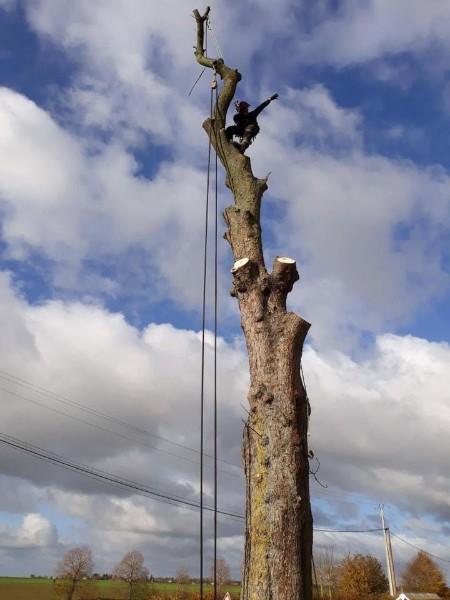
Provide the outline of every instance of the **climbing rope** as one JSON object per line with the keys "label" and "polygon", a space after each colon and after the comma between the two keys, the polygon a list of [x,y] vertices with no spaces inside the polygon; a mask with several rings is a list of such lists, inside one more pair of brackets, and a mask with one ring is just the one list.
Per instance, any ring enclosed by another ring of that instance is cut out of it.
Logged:
{"label": "climbing rope", "polygon": [[[202,306],[202,329],[201,352],[201,381],[200,404],[200,600],[204,598],[203,590],[204,572],[204,488],[203,482],[204,476],[204,390],[205,368],[205,339],[206,317],[206,297],[207,275],[207,257],[208,235],[209,207],[210,174],[211,154],[211,142],[209,139],[208,150],[207,180],[206,187],[205,218],[204,237],[203,285]],[[191,89],[189,95],[205,71],[205,67],[201,72]],[[207,53],[208,39],[208,31],[206,26],[205,31],[205,45]],[[210,114],[212,114],[213,106],[213,96],[211,90],[210,99]]]}
{"label": "climbing rope", "polygon": [[223,56],[219,43],[212,27],[211,18],[209,14],[206,23],[206,29],[207,29],[211,32],[213,39],[214,44],[216,48],[216,51],[219,57],[223,60]]}
{"label": "climbing rope", "polygon": [[[206,191],[204,237],[203,281],[202,298],[202,327],[201,350],[201,375],[200,398],[200,600],[204,599],[204,515],[204,444],[205,422],[204,416],[205,402],[205,341],[208,252],[209,209],[211,181],[211,134],[209,137]],[[216,152],[214,166],[215,178],[214,197],[215,195],[214,258],[214,346],[213,350],[214,356],[213,378],[214,446],[213,458],[214,462],[214,502],[213,506],[214,524],[214,551],[213,562],[214,600],[217,600],[217,537],[218,529],[217,525],[218,507],[218,445],[217,440],[218,436],[217,401],[217,349],[218,317],[218,158]],[[213,123],[214,103],[217,107],[218,96],[216,73],[214,72],[210,93],[210,118]],[[217,137],[217,125],[215,124],[215,134]]]}
{"label": "climbing rope", "polygon": [[[217,525],[218,476],[218,445],[217,398],[217,345],[218,303],[218,156],[216,150],[215,155],[215,208],[214,273],[214,600],[217,600],[217,536],[218,532]],[[217,111],[218,96],[216,72],[214,70],[214,75],[211,87],[211,97],[215,94],[215,106]],[[218,136],[217,125],[217,118],[214,121],[214,133],[216,141]],[[211,112],[211,119],[214,117]]]}

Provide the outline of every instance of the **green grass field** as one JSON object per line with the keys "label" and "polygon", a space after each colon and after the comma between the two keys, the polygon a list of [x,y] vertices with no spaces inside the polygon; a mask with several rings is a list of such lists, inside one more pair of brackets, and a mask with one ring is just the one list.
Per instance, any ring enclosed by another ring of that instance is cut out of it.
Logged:
{"label": "green grass field", "polygon": [[[0,600],[56,600],[56,596],[54,592],[54,585],[51,580],[43,579],[17,578],[0,577]],[[87,598],[110,600],[120,600],[126,598],[123,585],[119,582],[105,580],[107,581],[100,581],[92,582],[89,592],[84,596]],[[191,591],[193,594],[199,590],[199,586],[195,584],[187,584],[183,585],[163,583],[148,584],[149,599],[156,593],[169,599],[179,591]],[[233,600],[239,598],[239,586],[229,586],[226,590],[232,594]],[[205,589],[211,589],[208,585]]]}

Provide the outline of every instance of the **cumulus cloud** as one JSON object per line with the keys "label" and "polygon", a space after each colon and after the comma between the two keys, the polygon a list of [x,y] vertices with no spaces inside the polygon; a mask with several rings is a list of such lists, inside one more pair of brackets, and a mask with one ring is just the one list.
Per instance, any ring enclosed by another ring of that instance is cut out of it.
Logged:
{"label": "cumulus cloud", "polygon": [[[342,110],[335,106],[325,89],[318,87],[311,90],[288,93],[282,112],[269,111],[266,117],[270,136],[263,136],[255,150],[254,165],[257,173],[274,169],[269,192],[284,209],[283,218],[268,223],[273,240],[270,251],[276,254],[290,253],[298,259],[304,280],[294,289],[293,302],[314,325],[310,333],[318,343],[353,344],[361,331],[377,332],[406,321],[414,315],[418,307],[447,291],[446,250],[437,241],[448,226],[450,206],[450,183],[447,172],[441,167],[420,168],[410,162],[366,153],[358,144],[360,120],[358,114]],[[298,144],[286,145],[286,123],[289,123],[289,136],[297,138]],[[305,113],[298,110],[299,97]],[[323,147],[324,135],[330,140]]]}
{"label": "cumulus cloud", "polygon": [[[449,220],[449,179],[443,168],[419,168],[408,162],[365,153],[362,144],[361,121],[359,113],[339,108],[322,85],[303,90],[288,90],[279,110],[266,113],[266,131],[254,152],[255,173],[276,170],[269,190],[285,211],[282,219],[269,223],[275,253],[289,252],[301,259],[305,285],[295,289],[295,307],[300,306],[308,319],[319,324],[311,331],[316,341],[347,345],[364,330],[378,331],[407,321],[422,304],[447,291],[444,249],[436,242],[446,231]],[[121,292],[121,274],[126,270],[137,288],[152,285],[152,300],[170,298],[188,307],[197,307],[200,269],[192,269],[201,254],[202,217],[199,202],[204,195],[204,176],[196,167],[178,163],[162,164],[152,180],[140,176],[133,154],[120,145],[106,145],[92,156],[84,142],[61,128],[47,113],[19,94],[4,89],[0,97],[0,112],[6,133],[0,185],[5,210],[4,235],[11,257],[26,258],[28,249],[41,251],[53,261],[54,282],[62,288],[113,296]],[[108,274],[86,275],[86,260],[116,266]],[[220,287],[226,288],[225,272]]]}
{"label": "cumulus cloud", "polygon": [[[305,356],[305,367],[309,374],[309,384],[315,403],[315,414],[312,420],[312,436],[325,459],[324,473],[336,485],[349,484],[349,480],[358,481],[359,490],[385,499],[408,511],[430,511],[438,518],[446,521],[450,518],[449,481],[445,474],[448,450],[444,441],[450,424],[450,417],[445,384],[450,347],[445,343],[433,343],[410,336],[403,337],[387,334],[378,337],[372,355],[363,361],[357,362],[342,354],[320,355],[309,348]],[[335,431],[343,431],[342,437],[336,436]]]}
{"label": "cumulus cloud", "polygon": [[[204,111],[195,98],[185,98],[192,72],[192,18],[168,3],[152,11],[146,2],[137,3],[132,15],[122,1],[108,8],[108,19],[103,19],[105,6],[79,2],[66,11],[45,0],[27,5],[30,24],[41,36],[51,36],[79,65],[64,99],[73,123],[65,130],[49,114],[19,94],[4,89],[0,98],[0,117],[6,132],[3,165],[0,181],[5,214],[4,235],[10,256],[25,259],[31,250],[49,257],[53,282],[58,288],[96,297],[142,294],[142,289],[152,287],[152,302],[169,299],[185,309],[199,306],[200,269],[193,269],[201,254],[205,140],[200,125]],[[322,84],[300,89],[287,88],[275,108],[264,113],[264,130],[253,150],[255,173],[273,172],[269,190],[283,217],[268,224],[274,253],[290,253],[301,259],[304,284],[295,288],[294,303],[315,326],[311,331],[316,343],[328,343],[347,348],[368,331],[379,332],[405,324],[423,304],[447,291],[444,255],[436,240],[447,232],[449,184],[447,172],[439,168],[420,168],[408,162],[369,154],[364,147],[364,122],[359,111],[341,108]],[[293,18],[294,3],[286,1],[274,11],[265,2],[254,2],[255,20],[268,34]],[[147,178],[141,174],[137,150],[147,146],[147,153],[156,153],[160,143],[170,153],[166,162],[155,156],[155,174]],[[219,38],[240,30],[235,14],[219,3],[214,9],[221,17],[217,24]],[[231,260],[223,245],[221,291],[224,296],[227,283],[224,268]],[[236,58],[244,69],[261,42]],[[365,8],[383,16],[388,8],[372,2]],[[349,5],[333,17],[339,19],[358,10]],[[108,132],[105,142],[99,142],[97,127]],[[317,11],[313,18],[327,21],[326,11]],[[253,31],[244,37],[244,43],[256,37]],[[229,302],[223,299],[221,305],[228,311]],[[354,36],[344,35],[351,44]],[[314,29],[314,40],[321,38]]]}
{"label": "cumulus cloud", "polygon": [[199,206],[204,196],[204,178],[202,172],[188,165],[168,163],[161,165],[157,175],[151,180],[138,175],[138,163],[121,145],[104,146],[93,154],[82,140],[62,129],[48,114],[27,98],[4,87],[0,92],[0,123],[4,132],[0,146],[2,165],[0,172],[0,201],[4,209],[3,234],[9,256],[18,259],[26,259],[30,251],[42,253],[52,261],[56,286],[63,288],[85,288],[86,293],[116,294],[118,286],[106,275],[96,281],[89,277],[86,282],[80,275],[85,260],[94,260],[109,264],[114,256],[121,258],[122,268],[129,266],[129,271],[137,277],[137,269],[133,266],[134,254],[143,253],[141,269],[153,274],[153,300],[161,297],[163,286],[170,286],[166,294],[197,303],[200,269],[194,271],[188,283],[180,275],[190,270],[201,250],[202,215]]}
{"label": "cumulus cloud", "polygon": [[[205,110],[201,96],[185,97],[198,71],[191,56],[193,21],[175,0],[151,7],[149,2],[102,2],[26,2],[29,23],[39,35],[64,49],[76,66],[68,88],[59,92],[50,110],[11,90],[0,89],[0,203],[6,256],[24,265],[34,256],[47,259],[52,299],[33,305],[22,298],[10,274],[0,273],[0,363],[4,370],[0,381],[4,429],[11,434],[80,461],[191,500],[198,499],[198,453],[185,448],[198,448],[199,333],[167,324],[146,323],[141,329],[132,326],[120,312],[107,311],[102,300],[122,294],[146,295],[146,301],[171,301],[184,308],[198,308],[203,203],[205,139],[200,127]],[[439,241],[448,237],[450,187],[447,171],[368,153],[364,143],[363,114],[339,105],[324,85],[313,84],[300,89],[285,87],[275,108],[264,112],[263,130],[251,151],[255,174],[273,173],[264,206],[268,254],[290,254],[298,258],[302,277],[290,301],[313,325],[304,361],[312,405],[311,444],[322,461],[321,477],[331,485],[327,491],[314,489],[316,523],[331,525],[370,519],[368,504],[382,500],[412,516],[405,536],[427,548],[431,538],[413,519],[420,513],[433,527],[434,551],[442,553],[441,539],[449,520],[447,457],[448,408],[445,397],[449,346],[385,333],[408,321],[420,307],[448,291],[447,257]],[[172,573],[197,552],[198,534],[193,514],[39,463],[9,449],[0,455],[0,510],[13,511],[12,490],[27,490],[27,501],[16,506],[25,516],[22,526],[5,529],[9,552],[41,545],[49,566],[57,536],[48,518],[37,514],[42,502],[64,516],[63,544],[90,542],[108,570],[129,547],[153,553],[152,572]],[[253,27],[242,24],[236,2],[216,2],[214,27],[219,39],[239,39],[239,44],[227,44],[227,59],[249,75],[245,82],[256,96],[270,84],[265,76],[257,83],[259,54],[274,33],[272,69],[281,70],[298,59],[341,66],[373,60],[402,50],[426,51],[431,37],[446,45],[446,5],[437,1],[419,19],[418,4],[345,3],[331,17],[325,2],[309,10],[308,35],[297,36],[298,3],[288,0],[276,3],[252,0]],[[247,385],[247,358],[241,341],[220,340],[220,455],[225,461],[240,464],[241,408]],[[244,502],[241,470],[221,462],[220,485],[223,506],[240,513]],[[237,575],[241,558],[242,524],[223,520],[220,541]],[[340,546],[377,552],[376,542],[368,538],[339,540]],[[76,406],[72,401],[113,416],[112,421]],[[63,301],[59,296],[68,289],[80,301]],[[208,335],[208,374],[211,360],[211,340]],[[211,493],[209,460],[207,494]],[[290,51],[292,61],[279,62]],[[195,558],[187,566],[195,573]],[[361,338],[369,348],[361,352]]]}
{"label": "cumulus cloud", "polygon": [[[194,501],[198,500],[198,455],[160,438],[195,449],[198,445],[198,390],[200,339],[196,332],[151,324],[141,331],[129,325],[120,314],[110,313],[100,306],[54,301],[35,307],[20,299],[4,276],[2,288],[2,313],[6,320],[12,311],[17,330],[28,334],[10,338],[10,344],[2,348],[0,360],[18,380],[1,374],[3,429],[10,434],[89,465]],[[372,354],[358,360],[340,352],[323,353],[307,346],[303,363],[313,410],[310,443],[322,462],[320,477],[329,484],[329,490],[313,490],[316,525],[342,522],[353,524],[367,518],[364,502],[351,499],[354,492],[373,502],[382,501],[412,516],[421,515],[443,527],[450,521],[447,435],[450,417],[446,396],[450,350],[447,344],[386,334],[378,337]],[[158,549],[155,572],[176,570],[182,561],[182,548],[195,556],[197,540],[196,521],[191,512],[142,498],[131,491],[86,479],[6,449],[1,454],[2,485],[11,490],[27,482],[35,491],[30,496],[45,502],[76,523],[77,538],[92,543],[105,564],[116,561],[125,546]],[[247,361],[241,344],[220,342],[220,458],[240,465],[241,417],[247,386]],[[241,514],[244,490],[239,469],[220,462],[220,505]],[[222,519],[221,539],[229,551],[237,574],[240,557],[242,523]],[[66,403],[72,400],[135,426],[133,430]],[[207,461],[207,494],[210,502],[211,462]],[[0,508],[12,510],[7,498],[1,494]],[[26,531],[41,531],[32,519]],[[417,535],[412,520],[406,535]],[[23,540],[39,538],[39,533],[21,536]],[[68,545],[74,538],[66,533],[63,542]],[[179,552],[172,549],[175,537]],[[195,558],[188,565],[195,571]]]}
{"label": "cumulus cloud", "polygon": [[45,517],[39,514],[33,513],[25,515],[20,526],[16,528],[4,528],[0,536],[0,547],[4,549],[7,548],[44,548],[57,544],[57,534],[55,526]]}
{"label": "cumulus cloud", "polygon": [[340,4],[337,14],[328,14],[318,22],[309,35],[303,36],[299,44],[299,54],[304,60],[323,62],[341,67],[349,64],[362,63],[388,55],[403,52],[422,53],[433,48],[437,44],[448,47],[448,20],[450,9],[445,0],[429,3],[425,12],[421,0],[389,2],[384,0],[372,0],[360,4],[349,0]]}

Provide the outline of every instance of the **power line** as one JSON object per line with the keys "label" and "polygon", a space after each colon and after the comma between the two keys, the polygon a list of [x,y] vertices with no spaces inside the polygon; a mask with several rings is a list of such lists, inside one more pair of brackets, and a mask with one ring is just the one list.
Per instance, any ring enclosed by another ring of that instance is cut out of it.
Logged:
{"label": "power line", "polygon": [[[199,504],[177,495],[169,494],[158,489],[147,486],[92,467],[80,464],[55,453],[48,451],[29,443],[0,432],[0,443],[2,443],[40,459],[69,469],[97,479],[104,480],[117,485],[143,493],[161,501],[169,501],[189,508],[199,509]],[[217,512],[221,515],[241,520],[245,517],[241,515],[220,509]],[[209,506],[204,506],[204,509],[214,513],[214,508]]]}
{"label": "power line", "polygon": [[[193,452],[201,456],[201,451],[189,447],[153,433],[143,428],[138,427],[121,419],[107,414],[61,395],[49,389],[36,384],[0,369],[0,378],[9,383],[23,386],[31,391],[55,400],[60,403],[78,409],[135,431],[142,434],[150,436],[185,450]],[[0,386],[0,390],[55,413],[90,426],[102,431],[116,435],[134,443],[138,444],[192,464],[199,464],[198,462],[188,457],[175,454],[163,448],[157,447],[142,441],[75,416],[22,395],[15,391],[4,388]],[[343,494],[329,489],[325,492],[318,489],[313,491],[313,496],[320,496],[321,500],[342,502],[348,504],[353,504],[360,501],[360,495],[349,493]],[[223,469],[218,469],[222,473],[242,480],[242,466],[219,458],[218,462],[239,469],[241,473],[233,473]],[[213,460],[213,455],[203,452],[203,456]],[[213,464],[208,466],[213,469]],[[353,496],[355,500],[349,500]]]}
{"label": "power line", "polygon": [[[173,453],[169,451],[147,443],[119,432],[118,431],[114,431],[103,426],[68,413],[64,411],[27,397],[19,393],[0,386],[0,390],[15,396],[40,407],[94,428],[103,432],[112,434],[126,440],[153,450],[161,452],[178,459],[193,464],[197,464],[199,462],[188,457]],[[234,477],[241,478],[241,475],[220,469],[221,472]],[[211,464],[209,468],[214,468]]]}
{"label": "power line", "polygon": [[[178,447],[195,453],[201,456],[201,451],[189,447],[153,433],[149,431],[70,399],[55,392],[0,369],[0,378],[9,383],[23,386],[31,391],[51,398],[61,403],[81,410],[114,423],[121,425],[142,434],[150,436]],[[179,455],[129,436],[75,416],[22,395],[17,392],[4,388],[0,386],[0,390],[43,408],[102,431],[111,434],[156,451],[165,453],[170,456],[194,464],[200,463],[188,457]],[[335,501],[353,504],[361,499],[358,494],[342,494],[331,491],[315,490],[313,494],[319,496],[321,500]],[[218,470],[222,473],[241,479],[242,475],[221,469]],[[239,465],[218,458],[219,462],[241,469]],[[213,455],[203,453],[204,457],[214,459]],[[352,496],[356,497],[354,501],[349,500]],[[208,466],[213,469],[213,464]]]}
{"label": "power line", "polygon": [[[132,424],[126,421],[103,412],[76,401],[53,391],[49,389],[38,385],[0,369],[0,378],[10,383],[17,384],[30,389],[34,392],[43,395],[48,396],[60,403],[73,407],[127,428],[141,434],[150,436],[167,443],[196,454],[200,454],[199,450],[174,441]],[[218,459],[219,462],[242,470],[241,465],[227,461],[224,459]],[[214,456],[204,452],[203,456],[213,460]]]}
{"label": "power line", "polygon": [[338,533],[365,533],[380,532],[384,530],[380,528],[366,529],[344,529],[340,530],[326,529],[316,529],[318,528],[312,530],[316,532]]}
{"label": "power line", "polygon": [[[139,483],[96,468],[81,464],[35,445],[0,432],[0,442],[8,446],[39,459],[83,475],[98,481],[105,481],[115,486],[132,490],[154,500],[173,506],[183,506],[191,510],[198,510],[200,505],[183,497],[167,493],[157,488]],[[368,533],[380,531],[382,529],[342,529],[338,530],[314,528],[314,532],[339,533]],[[243,515],[218,508],[217,513],[223,516],[241,521],[245,519]],[[204,505],[203,509],[214,513],[214,507]]]}
{"label": "power line", "polygon": [[[38,394],[52,398],[58,402],[78,409],[135,431],[138,433],[150,436],[185,450],[201,455],[200,451],[158,435],[120,419],[70,399],[53,391],[0,369],[0,378],[10,383],[23,386]],[[22,395],[17,392],[0,387],[1,390],[48,410],[112,434],[157,451],[163,452],[192,464],[198,464],[198,462],[187,457],[172,453],[166,449],[155,446],[85,420]],[[320,500],[333,500],[349,504],[360,502],[360,494],[340,493],[329,488],[325,492],[320,489],[313,490],[312,496],[320,496]],[[218,462],[231,466],[241,471],[243,466],[218,458]],[[220,469],[220,472],[240,479],[243,475]],[[204,451],[203,456],[210,459],[215,458]]]}
{"label": "power line", "polygon": [[429,552],[418,546],[402,538],[396,534],[391,532],[391,535],[399,540],[405,544],[406,544],[438,560],[448,563],[450,563],[450,559],[444,558]]}

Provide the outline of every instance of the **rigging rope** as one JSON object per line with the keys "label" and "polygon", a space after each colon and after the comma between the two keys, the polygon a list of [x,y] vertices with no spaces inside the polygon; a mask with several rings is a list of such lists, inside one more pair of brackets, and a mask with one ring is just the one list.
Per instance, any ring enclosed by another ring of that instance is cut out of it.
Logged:
{"label": "rigging rope", "polygon": [[[201,414],[200,435],[200,598],[203,600],[203,580],[204,560],[203,549],[204,533],[203,510],[203,501],[204,491],[203,487],[204,467],[203,463],[204,447],[204,398],[205,376],[205,340],[206,318],[206,297],[207,275],[207,258],[208,236],[209,204],[210,177],[211,155],[211,141],[209,141],[208,150],[207,184],[206,193],[205,218],[204,243],[203,283],[202,322],[201,361],[201,387],[200,410]],[[212,115],[213,108],[213,91],[211,89],[210,109]],[[214,469],[216,461],[214,456]]]}
{"label": "rigging rope", "polygon": [[219,57],[223,60],[223,55],[217,38],[212,27],[210,14],[208,17],[206,23],[206,29],[207,29],[211,32],[213,39],[214,44],[216,48],[216,51]]}
{"label": "rigging rope", "polygon": [[[215,155],[215,230],[214,253],[214,600],[217,600],[217,511],[218,489],[218,447],[217,440],[218,436],[217,409],[217,352],[218,296],[218,156],[216,150]],[[214,70],[214,78],[211,87],[211,98],[215,93],[215,107],[217,113],[218,96],[216,73]],[[216,141],[218,136],[217,127],[217,119],[214,119],[214,133]],[[213,115],[211,110],[211,120]]]}
{"label": "rigging rope", "polygon": [[[200,600],[204,599],[204,520],[203,516],[204,500],[204,463],[203,465],[205,422],[204,416],[205,402],[205,342],[206,320],[206,303],[208,252],[209,204],[209,200],[211,177],[211,134],[209,137],[205,213],[204,241],[203,280],[202,309],[201,374],[200,409],[200,454],[201,458],[200,465]],[[217,541],[218,493],[218,447],[217,440],[218,436],[217,417],[217,348],[218,316],[218,159],[216,151],[214,165],[215,177],[214,196],[215,194],[214,261],[214,355],[213,380],[214,444],[213,458],[214,462],[214,503],[213,507],[214,519],[214,552],[213,561],[214,599],[217,600]],[[212,124],[214,120],[215,138],[217,138],[217,124],[214,118],[214,102],[217,111],[218,97],[216,74],[214,70],[214,75],[210,90],[210,119]],[[207,51],[207,32],[209,28],[207,23],[205,30],[205,45]]]}
{"label": "rigging rope", "polygon": [[[205,220],[204,237],[203,285],[202,308],[202,327],[201,350],[201,379],[200,402],[200,599],[203,600],[204,560],[204,554],[203,550],[204,542],[204,519],[203,521],[204,506],[203,502],[204,498],[203,480],[204,476],[204,464],[203,460],[204,452],[204,390],[205,368],[205,339],[206,317],[206,296],[207,274],[207,258],[208,236],[209,204],[210,176],[211,152],[211,140],[209,140],[208,149],[207,181],[206,188]],[[211,89],[210,100],[210,112],[212,115],[213,107],[213,92]],[[207,27],[206,29],[205,41],[207,46]]]}

